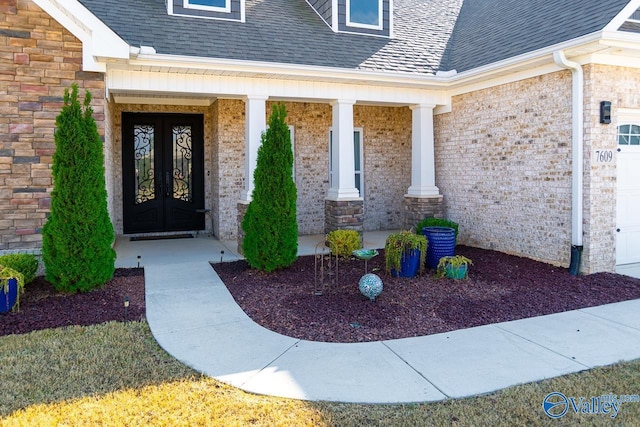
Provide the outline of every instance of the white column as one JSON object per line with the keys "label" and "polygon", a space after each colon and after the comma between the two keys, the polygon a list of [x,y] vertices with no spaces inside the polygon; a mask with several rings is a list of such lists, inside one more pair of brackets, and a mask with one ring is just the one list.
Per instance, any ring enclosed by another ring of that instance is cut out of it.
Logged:
{"label": "white column", "polygon": [[257,162],[257,155],[261,142],[262,133],[266,130],[266,102],[267,96],[256,96],[253,95],[245,97],[245,119],[246,123],[245,134],[245,188],[241,194],[241,202],[251,202],[252,194],[254,187],[254,181],[253,177]]}
{"label": "white column", "polygon": [[435,163],[434,140],[433,111],[436,105],[418,104],[410,107],[412,111],[412,174],[411,185],[408,190],[407,196],[412,197],[426,197],[439,195],[439,190],[435,184]]}
{"label": "white column", "polygon": [[360,197],[359,191],[355,186],[355,166],[353,111],[353,106],[356,101],[346,100],[337,100],[332,103],[333,110],[332,137],[332,143],[333,147],[332,152],[332,185],[329,190],[327,198],[333,200],[356,199]]}

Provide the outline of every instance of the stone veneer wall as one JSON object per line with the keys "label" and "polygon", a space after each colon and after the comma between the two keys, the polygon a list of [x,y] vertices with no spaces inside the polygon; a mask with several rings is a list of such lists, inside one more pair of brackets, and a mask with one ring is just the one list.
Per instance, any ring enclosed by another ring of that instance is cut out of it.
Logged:
{"label": "stone veneer wall", "polygon": [[50,195],[53,186],[51,174],[52,157],[55,150],[54,136],[55,120],[62,107],[64,90],[77,82],[82,98],[86,89],[92,93],[94,114],[100,134],[104,136],[104,80],[102,74],[82,72],[82,43],[29,0],[0,0],[0,251],[36,250],[41,247],[41,230],[50,209]]}
{"label": "stone veneer wall", "polygon": [[[179,113],[204,114],[204,119],[205,193],[205,208],[212,209],[212,181],[211,177],[213,168],[212,160],[214,147],[213,140],[213,126],[214,120],[211,107],[197,107],[162,105],[116,104],[112,102],[109,106],[109,133],[112,139],[106,143],[113,151],[107,156],[110,160],[106,167],[108,180],[108,191],[110,195],[109,199],[112,203],[110,210],[116,234],[123,234],[123,203],[122,174],[122,113],[127,112],[154,113]],[[206,217],[205,226],[207,231],[211,231],[211,221]]]}
{"label": "stone veneer wall", "polygon": [[417,224],[425,218],[429,217],[440,218],[444,218],[444,208],[443,195],[438,196],[428,197],[411,197],[405,196],[403,205],[404,205],[403,229],[408,230],[415,229],[416,232],[421,233],[422,231],[415,228]]}
{"label": "stone veneer wall", "polygon": [[[616,171],[617,127],[618,123],[617,112],[618,108],[631,108],[640,109],[640,73],[639,69],[598,65],[584,66],[585,76],[585,184],[584,192],[585,204],[585,250],[583,256],[583,264],[587,272],[613,271],[616,263],[615,243],[616,239]],[[614,149],[614,162],[610,164],[592,164],[593,151],[597,149]],[[612,124],[599,124],[599,104],[605,100],[612,101]]]}
{"label": "stone veneer wall", "polygon": [[559,265],[568,266],[570,255],[571,229],[571,72],[563,71],[453,97],[452,112],[435,116],[436,184],[444,196],[446,217],[460,224],[459,243],[530,257]]}

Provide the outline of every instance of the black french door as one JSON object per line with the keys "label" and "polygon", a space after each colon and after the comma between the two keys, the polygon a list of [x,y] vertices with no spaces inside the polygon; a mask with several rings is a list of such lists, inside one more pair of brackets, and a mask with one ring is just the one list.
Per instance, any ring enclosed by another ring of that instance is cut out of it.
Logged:
{"label": "black french door", "polygon": [[123,113],[122,119],[123,163],[123,225],[125,234],[151,232],[200,230],[204,229],[204,216],[201,211],[204,207],[204,155],[203,116],[192,114]]}

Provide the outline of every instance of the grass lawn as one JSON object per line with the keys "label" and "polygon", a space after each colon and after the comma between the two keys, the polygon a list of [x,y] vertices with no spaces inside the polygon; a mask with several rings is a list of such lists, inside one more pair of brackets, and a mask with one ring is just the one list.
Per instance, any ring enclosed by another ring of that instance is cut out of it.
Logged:
{"label": "grass lawn", "polygon": [[569,397],[592,397],[607,394],[640,394],[640,360],[511,388],[481,397],[415,405],[365,405],[304,402],[294,400],[253,395],[204,377],[184,366],[168,355],[156,344],[145,322],[118,323],[112,322],[101,325],[53,329],[0,338],[0,426],[101,425],[105,426],[138,425],[169,426],[219,425],[224,426],[406,426],[445,425],[461,426],[482,425],[638,425],[640,421],[640,403],[623,403],[617,418],[612,420],[608,415],[575,414],[571,409],[561,420],[552,420],[542,412],[542,401],[548,393],[558,391]]}

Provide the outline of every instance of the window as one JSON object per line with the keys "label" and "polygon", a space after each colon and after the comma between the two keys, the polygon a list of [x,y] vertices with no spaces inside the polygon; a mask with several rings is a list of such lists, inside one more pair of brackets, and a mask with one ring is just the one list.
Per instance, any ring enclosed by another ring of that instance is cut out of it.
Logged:
{"label": "window", "polygon": [[346,0],[346,22],[348,26],[376,29],[382,29],[383,24],[382,21],[382,0]]}
{"label": "window", "polygon": [[197,9],[207,10],[221,12],[230,12],[230,0],[184,0],[184,8]]}
{"label": "window", "polygon": [[626,124],[618,126],[618,145],[623,145],[640,146],[640,125]]}
{"label": "window", "polygon": [[[363,188],[364,179],[363,174],[363,151],[362,128],[356,128],[354,131],[354,170],[355,186],[358,190],[360,194],[360,197],[364,197]],[[333,185],[333,164],[332,157],[333,147],[332,130],[330,130],[329,135],[329,183],[331,188]]]}

